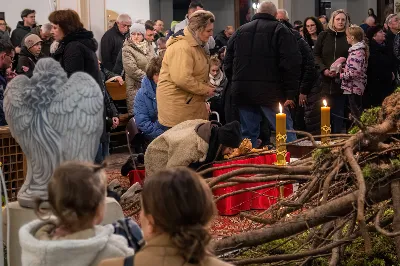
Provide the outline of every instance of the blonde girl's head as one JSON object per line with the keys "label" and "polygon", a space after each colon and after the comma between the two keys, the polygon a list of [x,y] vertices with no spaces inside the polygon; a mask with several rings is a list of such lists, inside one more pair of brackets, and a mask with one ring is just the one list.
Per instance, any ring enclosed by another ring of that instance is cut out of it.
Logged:
{"label": "blonde girl's head", "polygon": [[365,40],[365,36],[364,32],[362,28],[356,25],[352,24],[346,29],[346,33],[347,39],[350,45],[351,44],[357,43]]}
{"label": "blonde girl's head", "polygon": [[43,219],[45,212],[41,207],[42,203],[47,202],[50,206],[50,211],[58,219],[58,225],[64,227],[62,228],[71,233],[91,228],[95,225],[100,224],[103,219],[104,213],[106,193],[106,187],[107,181],[106,174],[104,169],[107,164],[99,165],[95,165],[91,163],[72,161],[61,164],[55,171],[48,185],[48,201],[37,200],[35,211],[39,218]]}
{"label": "blonde girl's head", "polygon": [[221,65],[221,61],[219,60],[218,55],[213,55],[215,56],[211,56],[210,61],[210,74],[215,77],[216,76],[217,76],[220,70]]}

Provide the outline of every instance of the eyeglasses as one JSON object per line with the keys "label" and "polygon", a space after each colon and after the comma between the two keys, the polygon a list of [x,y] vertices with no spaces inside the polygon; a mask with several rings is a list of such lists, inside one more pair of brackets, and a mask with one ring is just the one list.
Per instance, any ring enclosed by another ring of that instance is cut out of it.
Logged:
{"label": "eyeglasses", "polygon": [[306,25],[307,28],[315,27],[317,25],[315,24],[309,24],[311,25]]}
{"label": "eyeglasses", "polygon": [[0,26],[7,26],[7,23],[0,23]]}
{"label": "eyeglasses", "polygon": [[132,25],[123,24],[119,24],[124,28],[127,28],[125,27],[130,28],[131,28]]}

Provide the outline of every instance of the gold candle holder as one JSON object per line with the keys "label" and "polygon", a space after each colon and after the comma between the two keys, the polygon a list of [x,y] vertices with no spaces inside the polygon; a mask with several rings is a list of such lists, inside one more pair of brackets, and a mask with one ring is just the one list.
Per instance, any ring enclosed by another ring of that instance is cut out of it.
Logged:
{"label": "gold candle holder", "polygon": [[286,161],[286,157],[287,153],[286,146],[283,146],[282,143],[286,143],[287,137],[286,133],[285,135],[284,135],[277,133],[276,138],[276,146],[277,144],[276,151],[276,157],[277,161],[276,161],[275,165],[284,166],[287,164]]}

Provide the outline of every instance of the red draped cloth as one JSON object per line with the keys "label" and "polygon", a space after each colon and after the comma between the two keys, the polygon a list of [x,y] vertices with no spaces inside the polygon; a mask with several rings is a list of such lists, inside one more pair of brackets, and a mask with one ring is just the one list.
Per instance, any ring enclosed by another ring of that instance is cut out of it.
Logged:
{"label": "red draped cloth", "polygon": [[[255,210],[265,210],[275,203],[280,196],[279,186],[269,188],[246,192],[228,197],[217,202],[217,207],[220,215],[235,215],[242,211]],[[251,158],[240,159],[213,165],[213,167],[232,165],[232,168],[217,170],[212,173],[214,177],[239,169],[233,165],[240,164],[262,164],[271,165],[276,162],[276,154],[265,154]],[[239,190],[246,188],[249,188],[271,183],[275,183],[275,181],[270,182],[244,183],[224,188],[220,188],[213,191],[214,195],[217,197]],[[284,186],[284,197],[289,196],[293,191],[293,186],[290,184]],[[287,162],[291,161],[289,153],[288,153],[286,158]]]}

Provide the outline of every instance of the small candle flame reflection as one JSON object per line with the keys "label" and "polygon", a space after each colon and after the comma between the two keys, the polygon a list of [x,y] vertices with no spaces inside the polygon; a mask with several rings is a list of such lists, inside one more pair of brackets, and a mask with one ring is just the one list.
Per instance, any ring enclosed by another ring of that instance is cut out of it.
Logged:
{"label": "small candle flame reflection", "polygon": [[326,108],[327,106],[327,102],[324,98],[323,103]]}
{"label": "small candle flame reflection", "polygon": [[279,102],[279,108],[281,114],[282,112],[282,106]]}

